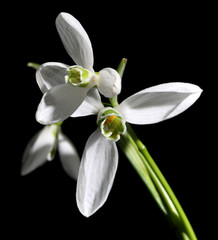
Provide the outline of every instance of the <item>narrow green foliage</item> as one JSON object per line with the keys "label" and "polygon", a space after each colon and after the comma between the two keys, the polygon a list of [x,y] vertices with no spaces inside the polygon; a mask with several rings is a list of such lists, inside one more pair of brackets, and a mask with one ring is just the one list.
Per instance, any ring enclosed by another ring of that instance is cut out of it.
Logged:
{"label": "narrow green foliage", "polygon": [[32,68],[36,70],[40,67],[40,64],[32,62],[29,62],[27,65],[27,66]]}

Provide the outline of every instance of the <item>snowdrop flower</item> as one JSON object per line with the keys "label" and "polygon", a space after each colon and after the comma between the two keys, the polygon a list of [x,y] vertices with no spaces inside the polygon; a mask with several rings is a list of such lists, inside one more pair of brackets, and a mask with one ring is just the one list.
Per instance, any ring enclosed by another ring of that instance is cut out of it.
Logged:
{"label": "snowdrop flower", "polygon": [[31,172],[48,161],[50,161],[54,158],[57,148],[59,153],[60,158],[63,168],[69,176],[76,180],[78,175],[80,160],[76,149],[72,143],[62,132],[60,128],[60,124],[54,124],[52,125],[46,126],[33,137],[29,142],[24,152],[22,162],[21,175],[25,175]]}
{"label": "snowdrop flower", "polygon": [[191,106],[199,97],[202,91],[198,86],[192,84],[175,82],[176,83],[168,83],[159,85],[145,89],[129,97],[114,108],[108,107],[104,107],[101,101],[98,91],[95,89],[90,90],[89,98],[86,99],[73,115],[75,117],[84,116],[94,114],[98,115],[97,120],[98,128],[89,138],[86,144],[82,158],[78,176],[76,197],[78,208],[84,216],[88,217],[98,210],[105,202],[111,189],[114,179],[118,164],[118,152],[116,143],[120,138],[120,134],[125,134],[126,129],[125,122],[136,124],[148,124],[157,123],[173,117],[181,113]]}
{"label": "snowdrop flower", "polygon": [[89,89],[97,85],[99,91],[106,97],[111,98],[119,94],[121,90],[121,79],[117,71],[111,68],[105,68],[97,73],[93,70],[94,59],[92,46],[89,38],[86,32],[78,20],[68,13],[60,13],[56,20],[56,26],[61,39],[66,50],[73,60],[78,65],[70,66],[65,64],[54,62],[45,63],[37,70],[36,77],[37,83],[44,94],[38,107],[36,114],[36,120],[42,124],[47,125],[60,122],[69,117],[78,108],[85,98]]}

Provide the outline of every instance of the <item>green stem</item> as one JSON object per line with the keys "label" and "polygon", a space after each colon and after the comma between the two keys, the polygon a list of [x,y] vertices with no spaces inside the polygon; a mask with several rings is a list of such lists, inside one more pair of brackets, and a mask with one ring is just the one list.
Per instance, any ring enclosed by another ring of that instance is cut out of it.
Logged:
{"label": "green stem", "polygon": [[[175,195],[161,172],[152,158],[148,152],[147,148],[144,145],[139,139],[133,130],[131,126],[127,122],[127,130],[125,134],[120,137],[122,138],[118,141],[118,145],[124,153],[131,163],[145,184],[152,195],[154,199],[162,211],[173,228],[174,228],[177,235],[181,240],[197,240],[197,238],[188,219]],[[124,57],[120,63],[117,70],[120,75],[121,79],[124,72],[127,61]],[[109,99],[113,108],[118,105],[117,96]]]}
{"label": "green stem", "polygon": [[168,219],[171,223],[177,230],[177,234],[181,236],[180,237],[181,239],[192,240],[197,240],[197,238],[188,219],[179,202],[168,183],[161,172],[156,164],[150,155],[147,149],[144,145],[139,139],[136,135],[132,128],[129,124],[127,124],[128,130],[129,133],[133,141],[137,146],[139,150],[142,154],[144,157],[143,162],[145,166],[146,166],[155,185],[158,190],[159,193],[167,208],[168,212]]}
{"label": "green stem", "polygon": [[117,69],[117,71],[119,74],[121,78],[122,79],[125,68],[127,63],[127,59],[125,58],[123,58],[120,63]]}
{"label": "green stem", "polygon": [[137,146],[136,147],[140,154],[141,160],[144,165],[149,173],[150,176],[155,186],[155,187],[160,195],[160,197],[164,206],[165,206],[167,214],[169,215],[170,214],[173,221],[174,218],[174,222],[179,218],[178,214],[175,208],[169,198],[165,190],[161,184],[158,178],[149,164],[146,159],[143,155],[138,148],[138,147],[134,141],[131,135],[131,134],[128,133],[128,137],[130,140],[133,146]]}
{"label": "green stem", "polygon": [[[123,58],[120,63],[117,69],[117,72],[119,73],[121,80],[127,63],[127,59],[125,58]],[[109,100],[112,106],[114,107],[118,105],[117,96],[116,96],[112,98],[109,98]]]}
{"label": "green stem", "polygon": [[144,183],[147,187],[152,195],[154,199],[164,214],[165,216],[167,213],[167,211],[158,192],[151,179],[148,172],[141,159],[143,157],[137,148],[131,141],[127,132],[126,132],[117,143],[120,148],[124,153],[131,163],[141,178]]}

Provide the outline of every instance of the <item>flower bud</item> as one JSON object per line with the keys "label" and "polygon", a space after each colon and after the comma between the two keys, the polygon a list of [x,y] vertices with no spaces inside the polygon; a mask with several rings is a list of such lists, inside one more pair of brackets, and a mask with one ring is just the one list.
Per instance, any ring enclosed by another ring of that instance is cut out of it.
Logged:
{"label": "flower bud", "polygon": [[117,71],[111,68],[105,68],[99,72],[99,77],[97,85],[99,90],[101,94],[108,98],[112,98],[116,96],[120,93],[121,89],[121,80],[120,76]]}
{"label": "flower bud", "polygon": [[107,139],[115,142],[119,140],[120,138],[120,134],[124,134],[126,130],[126,127],[124,119],[123,119],[119,113],[112,108],[110,107],[108,107],[101,110],[98,115],[97,122],[103,136],[107,138]]}

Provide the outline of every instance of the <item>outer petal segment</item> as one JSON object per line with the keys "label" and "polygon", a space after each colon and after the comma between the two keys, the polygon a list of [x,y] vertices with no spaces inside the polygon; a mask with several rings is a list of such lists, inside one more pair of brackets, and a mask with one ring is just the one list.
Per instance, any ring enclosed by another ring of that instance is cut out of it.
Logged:
{"label": "outer petal segment", "polygon": [[92,46],[89,38],[86,32],[78,20],[76,19],[71,15],[67,13],[60,13],[57,18],[56,21],[56,26],[61,39],[65,48],[68,53],[72,58],[76,64],[81,66],[89,70],[92,70],[94,61],[93,54]]}
{"label": "outer petal segment", "polygon": [[67,70],[69,66],[68,65],[56,62],[50,62],[43,64],[37,69],[36,74],[36,80],[42,92],[44,93],[50,89],[50,88],[55,86],[57,85],[64,84],[65,82],[65,76],[69,74],[68,73]]}
{"label": "outer petal segment", "polygon": [[21,175],[25,175],[33,171],[40,166],[44,164],[47,160],[51,151],[53,148],[55,144],[56,140],[51,128],[53,126],[46,126],[33,137],[28,144],[24,152],[24,154],[22,160],[22,164]]}
{"label": "outer petal segment", "polygon": [[114,108],[119,111],[126,121],[135,124],[150,124],[160,122],[167,119],[171,118],[181,113],[191,106],[199,97],[203,91],[197,86],[192,84],[186,83],[174,82],[176,83],[168,83],[155,86],[141,91],[133,95],[126,99],[119,105]]}
{"label": "outer petal segment", "polygon": [[81,105],[79,107],[71,116],[72,117],[80,117],[92,115],[97,115],[99,111],[103,108],[104,108],[103,104],[102,104],[100,95],[97,89],[95,88],[93,88],[89,90],[85,99]]}
{"label": "outer petal segment", "polygon": [[88,217],[98,210],[102,206],[106,200],[111,189],[114,179],[117,168],[118,162],[118,153],[116,145],[114,142],[107,141],[100,133],[98,128],[90,137],[87,142],[85,148],[83,155],[79,172],[76,195],[78,208],[84,216]]}
{"label": "outer petal segment", "polygon": [[97,85],[100,92],[102,94],[106,97],[111,98],[112,98],[120,93],[121,89],[121,80],[120,76],[117,71],[111,68],[105,68],[99,72],[99,79]]}
{"label": "outer petal segment", "polygon": [[76,149],[72,142],[61,132],[60,132],[58,136],[58,148],[61,162],[64,169],[69,176],[76,180],[77,180],[79,169],[80,163],[80,159]]}
{"label": "outer petal segment", "polygon": [[88,90],[87,88],[80,88],[74,87],[70,84],[61,84],[63,85],[58,85],[52,88],[45,93],[42,98],[37,110],[36,115],[36,120],[40,123],[46,125],[47,125],[60,122],[64,120],[74,113],[74,112],[78,108],[85,98]]}

